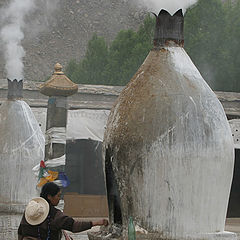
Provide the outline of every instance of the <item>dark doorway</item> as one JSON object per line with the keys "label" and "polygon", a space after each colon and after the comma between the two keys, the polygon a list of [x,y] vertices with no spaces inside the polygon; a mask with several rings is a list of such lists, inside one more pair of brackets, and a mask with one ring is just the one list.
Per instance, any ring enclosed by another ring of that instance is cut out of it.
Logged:
{"label": "dark doorway", "polygon": [[229,201],[227,214],[227,218],[240,217],[240,149],[235,149],[235,158],[234,173],[233,178],[230,195]]}
{"label": "dark doorway", "polygon": [[67,141],[66,148],[66,161],[65,170],[66,174],[69,178],[70,184],[63,192],[74,192],[79,194],[102,195],[106,195],[104,180],[102,160],[102,143],[97,141],[85,139],[79,139],[81,140]]}

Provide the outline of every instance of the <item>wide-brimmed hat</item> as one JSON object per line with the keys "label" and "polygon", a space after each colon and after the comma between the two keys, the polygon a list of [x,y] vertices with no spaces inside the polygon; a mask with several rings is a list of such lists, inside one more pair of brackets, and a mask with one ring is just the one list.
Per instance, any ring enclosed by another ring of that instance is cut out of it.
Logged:
{"label": "wide-brimmed hat", "polygon": [[25,211],[25,218],[27,222],[31,225],[36,225],[40,224],[47,218],[49,211],[49,204],[44,198],[38,197],[37,198],[33,198],[28,204]]}

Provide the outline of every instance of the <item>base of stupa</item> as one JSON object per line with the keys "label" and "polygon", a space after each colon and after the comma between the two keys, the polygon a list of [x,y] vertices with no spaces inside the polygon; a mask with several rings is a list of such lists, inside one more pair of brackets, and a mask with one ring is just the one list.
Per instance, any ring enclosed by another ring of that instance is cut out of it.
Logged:
{"label": "base of stupa", "polygon": [[186,240],[237,240],[238,238],[236,233],[224,231],[222,232],[213,233],[197,234],[189,236],[186,237]]}
{"label": "base of stupa", "polygon": [[[238,240],[237,234],[230,232],[225,232],[224,230],[224,232],[200,234],[189,235],[184,237],[179,237],[174,238],[164,237],[160,234],[156,233],[146,233],[136,232],[136,240]],[[105,230],[101,230],[97,232],[87,232],[89,240],[127,240],[127,235],[128,234],[122,234],[126,236],[126,237],[124,237],[120,234],[114,234],[106,231],[106,228]]]}
{"label": "base of stupa", "polygon": [[23,214],[24,211],[27,204],[21,203],[15,203],[17,204],[11,203],[12,204],[6,203],[0,203],[0,213],[5,214]]}
{"label": "base of stupa", "polygon": [[21,220],[22,218],[22,214],[10,214],[0,213],[0,240],[9,240],[18,239],[17,231]]}

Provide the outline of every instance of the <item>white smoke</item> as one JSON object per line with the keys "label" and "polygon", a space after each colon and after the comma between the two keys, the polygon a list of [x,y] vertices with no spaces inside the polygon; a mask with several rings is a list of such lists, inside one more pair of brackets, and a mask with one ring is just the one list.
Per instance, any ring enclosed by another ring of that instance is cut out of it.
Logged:
{"label": "white smoke", "polygon": [[137,0],[138,2],[143,4],[149,9],[154,12],[158,14],[162,9],[166,10],[172,15],[181,8],[183,11],[184,14],[188,8],[192,5],[196,3],[199,0]]}
{"label": "white smoke", "polygon": [[[15,79],[19,80],[24,78],[24,68],[23,59],[25,55],[25,51],[22,45],[22,41],[24,38],[24,30],[29,34],[36,35],[41,31],[45,30],[48,26],[48,18],[56,8],[58,6],[59,0],[6,0],[5,3],[9,2],[7,6],[0,9],[0,20],[1,26],[3,26],[0,30],[1,50],[3,51],[4,57],[6,62],[5,67],[7,73],[7,77],[12,80]],[[37,25],[35,22],[41,20],[40,24]]]}
{"label": "white smoke", "polygon": [[25,52],[21,44],[22,39],[23,41],[24,35],[23,31],[25,24],[24,20],[27,14],[34,10],[35,6],[35,0],[11,0],[8,6],[1,10],[1,26],[3,23],[0,33],[0,37],[2,41],[3,46],[2,46],[6,63],[5,67],[7,72],[7,77],[11,79],[15,79],[19,80],[23,78],[23,70],[24,66],[22,61],[24,56],[25,56]]}

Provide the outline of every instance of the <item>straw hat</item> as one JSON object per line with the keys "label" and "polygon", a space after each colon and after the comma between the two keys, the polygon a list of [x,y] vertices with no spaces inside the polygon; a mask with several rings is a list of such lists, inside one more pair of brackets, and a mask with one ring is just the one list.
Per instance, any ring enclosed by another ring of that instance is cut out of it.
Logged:
{"label": "straw hat", "polygon": [[37,225],[41,223],[47,218],[49,211],[49,205],[47,201],[44,198],[38,197],[37,198],[33,198],[28,204],[25,211],[25,218],[27,222],[31,225]]}

